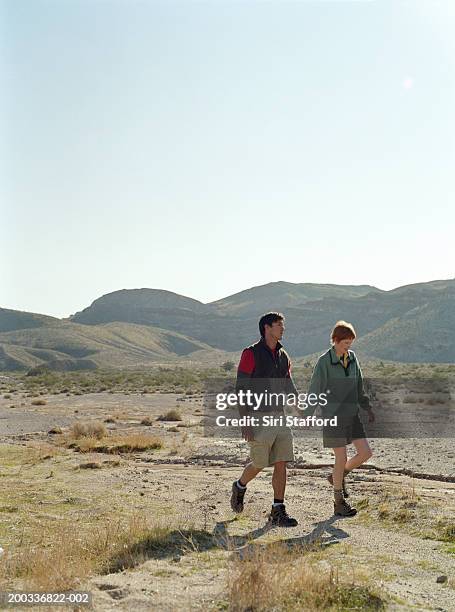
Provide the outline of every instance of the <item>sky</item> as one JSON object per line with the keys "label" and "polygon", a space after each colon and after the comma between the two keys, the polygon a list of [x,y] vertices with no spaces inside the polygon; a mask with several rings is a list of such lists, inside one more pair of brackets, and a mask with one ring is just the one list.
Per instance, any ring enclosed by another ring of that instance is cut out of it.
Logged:
{"label": "sky", "polygon": [[453,238],[455,215],[455,37],[455,3],[450,0],[359,0],[355,1],[147,0],[0,0],[0,307],[65,317],[90,305],[97,297],[118,290],[144,287],[165,289],[207,302],[253,286],[276,281],[374,285],[382,289],[455,276]]}

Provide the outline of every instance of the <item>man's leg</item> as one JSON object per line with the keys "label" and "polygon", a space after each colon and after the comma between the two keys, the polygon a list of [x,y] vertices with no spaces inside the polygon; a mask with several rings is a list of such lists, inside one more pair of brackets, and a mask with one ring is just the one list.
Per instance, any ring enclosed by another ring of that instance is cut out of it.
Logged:
{"label": "man's leg", "polygon": [[279,461],[274,464],[274,469],[272,479],[272,485],[274,493],[274,503],[283,503],[284,499],[286,484],[287,466],[287,462],[283,461]]}
{"label": "man's leg", "polygon": [[244,487],[264,468],[257,468],[250,462],[245,468],[240,478],[237,482]]}
{"label": "man's leg", "polygon": [[274,501],[269,519],[270,524],[274,526],[289,527],[293,527],[298,525],[298,521],[288,515],[284,503],[284,499],[286,486],[287,470],[287,461],[278,461],[273,464],[274,468],[272,479],[272,485],[274,493]]}
{"label": "man's leg", "polygon": [[266,441],[255,440],[249,442],[251,462],[246,465],[239,480],[234,481],[232,485],[232,490],[230,504],[232,510],[236,513],[241,513],[244,508],[244,497],[247,489],[247,485],[264,467],[268,465],[269,445]]}
{"label": "man's leg", "polygon": [[245,468],[239,480],[233,482],[232,487],[231,499],[230,502],[232,510],[237,513],[241,513],[244,508],[244,496],[247,489],[247,484],[264,468],[260,467],[256,467],[251,461]]}

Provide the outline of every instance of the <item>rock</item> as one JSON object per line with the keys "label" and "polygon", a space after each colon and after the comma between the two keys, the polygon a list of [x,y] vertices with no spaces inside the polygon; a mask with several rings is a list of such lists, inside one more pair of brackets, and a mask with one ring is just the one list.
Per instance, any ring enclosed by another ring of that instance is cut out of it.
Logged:
{"label": "rock", "polygon": [[113,585],[108,583],[105,583],[97,585],[98,589],[103,591],[110,590],[118,589],[119,588],[118,585]]}
{"label": "rock", "polygon": [[108,593],[112,598],[117,600],[125,598],[128,594],[129,593],[128,589],[124,589],[118,588],[116,589],[107,591]]}
{"label": "rock", "polygon": [[448,577],[446,575],[441,575],[437,577],[436,582],[437,583],[441,583],[439,584],[446,583],[448,579]]}
{"label": "rock", "polygon": [[57,434],[62,434],[63,432],[61,428],[62,427],[57,426],[52,428],[48,431],[48,434],[52,434],[50,435]]}

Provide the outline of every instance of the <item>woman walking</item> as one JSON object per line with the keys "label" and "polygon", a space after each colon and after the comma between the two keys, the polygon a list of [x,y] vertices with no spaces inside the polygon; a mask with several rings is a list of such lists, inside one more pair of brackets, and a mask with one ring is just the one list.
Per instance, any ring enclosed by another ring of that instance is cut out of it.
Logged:
{"label": "woman walking", "polygon": [[[327,477],[334,490],[334,511],[335,515],[350,517],[358,512],[345,501],[349,495],[345,485],[345,476],[373,456],[365,436],[365,432],[359,417],[359,407],[367,411],[369,423],[374,421],[374,414],[370,406],[370,401],[365,392],[360,364],[355,354],[350,348],[356,336],[353,324],[338,320],[331,333],[332,347],[320,356],[315,366],[310,384],[310,393],[327,393],[327,404],[322,408],[323,418],[337,416],[337,425],[323,427],[323,447],[333,449],[335,460],[332,474]],[[357,453],[351,458],[347,460],[347,445],[353,443]]]}

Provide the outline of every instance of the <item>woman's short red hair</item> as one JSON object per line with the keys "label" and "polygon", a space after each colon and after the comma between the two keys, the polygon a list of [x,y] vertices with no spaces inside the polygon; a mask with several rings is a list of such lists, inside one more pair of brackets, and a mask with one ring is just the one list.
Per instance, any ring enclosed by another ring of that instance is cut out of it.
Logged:
{"label": "woman's short red hair", "polygon": [[331,333],[331,338],[332,342],[336,341],[338,342],[342,340],[349,339],[356,339],[356,333],[354,328],[352,324],[342,320],[339,320],[335,325]]}

